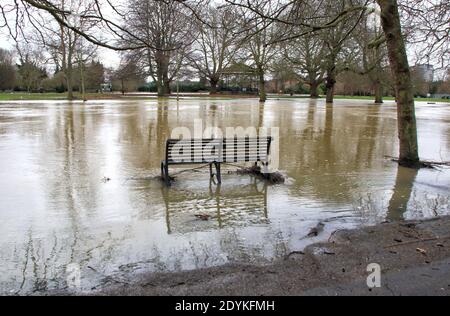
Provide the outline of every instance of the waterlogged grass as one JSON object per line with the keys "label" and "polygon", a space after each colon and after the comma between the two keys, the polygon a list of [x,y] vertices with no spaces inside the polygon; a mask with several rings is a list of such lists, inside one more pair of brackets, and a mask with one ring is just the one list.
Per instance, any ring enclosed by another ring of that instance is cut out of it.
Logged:
{"label": "waterlogged grass", "polygon": [[[374,101],[374,97],[372,96],[343,96],[339,95],[334,97],[335,99],[340,100],[363,100]],[[418,102],[443,103],[450,103],[449,99],[424,98],[423,98],[416,98],[415,101]],[[269,97],[269,98],[276,99],[289,99],[310,98],[307,96],[290,96],[286,95],[274,96],[274,95]],[[384,97],[383,100],[386,101],[395,101],[395,97]],[[326,98],[322,96],[318,99],[323,99]]]}
{"label": "waterlogged grass", "polygon": [[[43,101],[48,100],[63,100],[67,99],[67,93],[18,93],[14,92],[8,93],[0,93],[0,101],[18,101],[22,100],[27,101],[39,100]],[[229,95],[217,95],[213,96],[205,95],[197,95],[193,94],[185,95],[181,94],[180,98],[187,98],[191,100],[199,100],[210,97],[216,100],[228,100],[242,97],[249,98],[249,96]],[[86,96],[88,100],[105,99],[119,99],[123,96],[119,94],[111,94],[89,93]],[[374,97],[370,96],[335,96],[335,99],[342,100],[374,100]],[[301,96],[297,95],[291,96],[287,95],[269,95],[269,99],[306,99],[310,97],[304,95]],[[414,99],[419,102],[438,103],[450,103],[450,99],[420,98]],[[124,97],[127,99],[136,99],[140,100],[148,98],[149,99],[155,99],[156,95],[149,95],[129,94]],[[394,97],[385,97],[384,101],[394,101]],[[79,100],[81,99],[81,95],[75,93],[74,97]],[[177,97],[176,95],[172,95],[171,98]],[[253,97],[257,99],[257,96]],[[323,100],[323,97],[319,98]]]}
{"label": "waterlogged grass", "polygon": [[67,95],[63,93],[0,93],[0,101],[7,101],[28,100],[63,100],[67,98]]}
{"label": "waterlogged grass", "polygon": [[[336,99],[340,99],[359,100],[374,100],[374,96],[335,96]],[[415,101],[418,102],[433,102],[450,103],[450,100],[448,99],[427,98],[416,98]],[[383,99],[386,101],[395,101],[395,98],[391,97],[384,97]]]}
{"label": "waterlogged grass", "polygon": [[[0,101],[18,101],[22,100],[26,101],[41,100],[67,100],[67,93],[19,93],[13,92],[11,93],[0,93]],[[117,98],[117,94],[115,97],[111,94],[86,93],[87,99],[103,99],[105,98],[110,99]],[[81,95],[75,92],[74,96],[75,100],[81,100]]]}

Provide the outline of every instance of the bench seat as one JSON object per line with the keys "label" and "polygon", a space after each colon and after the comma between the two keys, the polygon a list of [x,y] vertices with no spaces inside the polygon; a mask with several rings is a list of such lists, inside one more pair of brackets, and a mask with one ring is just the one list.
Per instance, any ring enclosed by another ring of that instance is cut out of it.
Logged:
{"label": "bench seat", "polygon": [[[266,167],[269,161],[270,149],[272,141],[272,137],[247,137],[245,138],[204,139],[169,139],[166,143],[166,155],[161,164],[161,171],[162,177],[166,184],[170,185],[171,179],[169,172],[169,165],[186,165],[209,164],[211,177],[216,176],[219,183],[221,183],[221,164],[246,163],[261,163]],[[216,169],[216,174],[213,174],[212,169],[214,165]]]}

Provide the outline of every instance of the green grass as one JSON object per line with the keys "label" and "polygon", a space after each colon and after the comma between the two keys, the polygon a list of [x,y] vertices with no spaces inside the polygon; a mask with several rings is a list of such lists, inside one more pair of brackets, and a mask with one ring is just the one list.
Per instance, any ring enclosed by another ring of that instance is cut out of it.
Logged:
{"label": "green grass", "polygon": [[[338,95],[334,97],[334,98],[338,100],[368,100],[373,101],[375,97],[371,96],[346,96]],[[450,99],[445,99],[425,98],[416,98],[415,101],[422,102],[450,103]],[[307,98],[309,97],[303,96],[291,96],[283,95],[281,96],[272,96],[269,98],[274,99],[302,99]],[[383,99],[386,101],[393,101],[396,99],[392,97],[384,97]],[[324,97],[323,96],[318,99],[324,99]]]}
{"label": "green grass", "polygon": [[[34,93],[16,92],[11,93],[0,93],[0,101],[14,101],[23,100],[27,101],[32,100],[30,101],[39,100],[67,100],[67,93]],[[87,93],[86,96],[89,99],[116,99],[119,97],[118,95],[94,93]],[[78,93],[74,93],[74,98],[80,100],[82,96]]]}
{"label": "green grass", "polygon": [[[8,93],[0,93],[0,101],[37,100],[64,100],[68,97],[66,93],[17,93]],[[116,99],[122,97],[116,94],[114,95],[91,93],[87,93],[87,99]],[[370,96],[335,96],[335,99],[342,100],[374,100],[374,97]],[[424,102],[443,103],[450,103],[450,100],[446,99],[421,98],[417,98],[416,101]],[[309,98],[304,96],[293,96],[283,95],[279,96],[271,95],[268,99],[290,99]],[[224,96],[216,96],[212,98],[215,100],[229,100],[236,99],[236,96],[230,97]],[[145,100],[147,97],[132,96],[128,96],[127,99]],[[200,100],[208,98],[204,96],[200,97],[191,96],[189,100]],[[385,97],[384,100],[389,101],[394,101],[394,97]],[[80,94],[75,93],[75,98],[80,100]],[[154,96],[147,98],[155,98]]]}
{"label": "green grass", "polygon": [[63,93],[0,93],[0,101],[5,101],[26,100],[58,100],[67,98],[67,95]]}
{"label": "green grass", "polygon": [[[14,92],[0,92],[0,101],[18,101],[22,100],[26,101],[51,100],[63,100],[67,99],[67,93],[36,93]],[[106,94],[94,93],[87,93],[86,96],[88,100],[103,99],[119,99],[123,96],[119,94],[112,94],[104,93]],[[126,95],[126,100],[136,100],[155,99],[157,96],[152,96]],[[229,100],[234,99],[226,96],[213,96],[212,99],[217,100]],[[208,97],[195,97],[190,96],[188,100],[202,100]],[[75,100],[80,100],[82,96],[78,93],[74,93]],[[170,97],[165,97],[161,99],[172,99],[177,96],[173,95]],[[180,98],[184,98],[186,97],[180,94]]]}
{"label": "green grass", "polygon": [[[374,96],[335,96],[335,99],[339,99],[358,100],[374,100]],[[433,102],[450,103],[450,100],[446,99],[426,98],[416,98],[415,101],[422,102]],[[384,97],[383,99],[387,101],[395,101],[395,97]]]}

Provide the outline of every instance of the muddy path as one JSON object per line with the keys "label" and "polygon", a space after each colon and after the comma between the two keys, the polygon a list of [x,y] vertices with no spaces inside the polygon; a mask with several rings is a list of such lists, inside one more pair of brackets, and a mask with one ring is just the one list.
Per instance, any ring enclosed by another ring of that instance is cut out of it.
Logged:
{"label": "muddy path", "polygon": [[[108,285],[92,293],[96,295],[181,295],[186,296],[195,295],[249,295],[253,296],[266,295],[444,295],[450,295],[450,216],[431,220],[388,223],[362,229],[336,232],[327,243],[314,244],[308,247],[302,252],[296,252],[274,264],[268,266],[232,265],[215,268],[178,273],[154,274],[145,274],[125,277],[127,284]],[[369,289],[367,285],[367,266],[372,263],[380,264],[382,270],[381,281],[381,288]]]}

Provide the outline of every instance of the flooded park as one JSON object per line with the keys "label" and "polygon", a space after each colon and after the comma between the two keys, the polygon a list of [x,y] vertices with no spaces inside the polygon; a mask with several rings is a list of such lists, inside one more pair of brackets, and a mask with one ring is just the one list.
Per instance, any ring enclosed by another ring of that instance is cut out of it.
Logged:
{"label": "flooded park", "polygon": [[[326,105],[324,100],[296,99],[271,99],[264,104],[254,99],[232,99],[186,98],[179,101],[174,99],[72,102],[54,101],[0,102],[0,293],[25,295],[67,289],[67,270],[76,266],[81,276],[80,291],[88,293],[105,284],[121,282],[124,275],[151,272],[166,272],[191,270],[242,262],[265,265],[316,242],[327,240],[334,231],[374,225],[387,221],[431,218],[450,214],[450,168],[408,169],[400,167],[387,157],[398,156],[397,112],[394,101],[377,106],[367,101],[336,100],[334,105]],[[160,179],[160,164],[165,154],[166,141],[174,128],[181,126],[192,128],[195,119],[201,119],[207,126],[280,127],[280,171],[286,178],[286,184],[271,185],[254,177],[235,173],[236,167],[224,167],[222,185],[210,182],[208,168],[180,174],[169,188]],[[450,157],[450,106],[444,103],[430,104],[418,102],[417,111],[420,155],[423,160],[444,161]],[[307,234],[320,223],[326,225],[316,238]],[[197,214],[206,214],[210,220],[198,220]]]}

